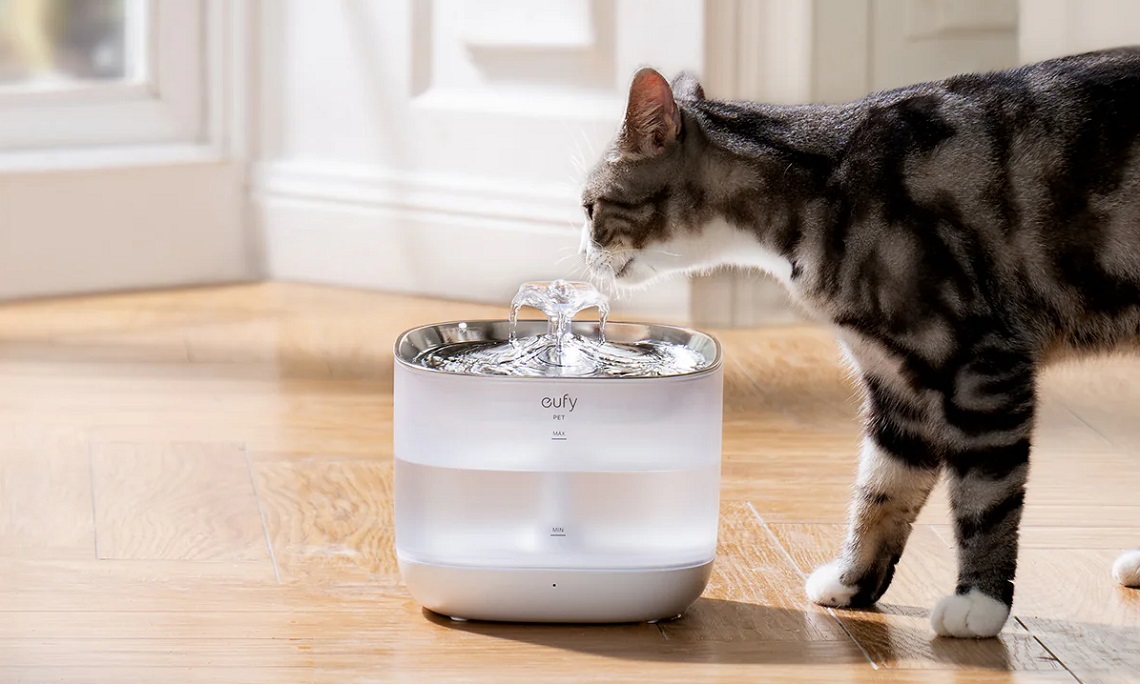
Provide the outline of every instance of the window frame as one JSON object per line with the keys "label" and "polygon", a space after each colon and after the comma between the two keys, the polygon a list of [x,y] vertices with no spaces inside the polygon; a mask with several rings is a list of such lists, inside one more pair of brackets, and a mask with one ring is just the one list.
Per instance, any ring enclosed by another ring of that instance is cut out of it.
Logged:
{"label": "window frame", "polygon": [[[142,61],[126,79],[104,83],[84,82],[47,89],[10,87],[0,88],[0,155],[57,151],[68,148],[101,148],[131,145],[180,144],[203,142],[209,130],[206,102],[208,73],[202,68],[210,42],[207,27],[218,8],[204,0],[141,0],[143,25],[141,29]],[[138,33],[128,28],[127,41],[138,40]]]}

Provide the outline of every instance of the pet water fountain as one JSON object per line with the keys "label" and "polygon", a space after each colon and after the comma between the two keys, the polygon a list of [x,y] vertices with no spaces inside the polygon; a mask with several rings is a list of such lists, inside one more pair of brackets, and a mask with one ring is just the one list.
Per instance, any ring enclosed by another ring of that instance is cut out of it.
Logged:
{"label": "pet water fountain", "polygon": [[[586,282],[529,282],[519,288],[508,319],[453,322],[415,328],[400,335],[395,346],[394,411],[396,544],[400,572],[412,596],[428,610],[457,619],[538,622],[637,622],[673,618],[683,613],[704,591],[715,556],[718,523],[722,410],[721,348],[711,335],[681,327],[608,321],[608,300]],[[522,307],[541,309],[548,320],[517,320]],[[573,321],[579,310],[597,308],[598,321]]]}

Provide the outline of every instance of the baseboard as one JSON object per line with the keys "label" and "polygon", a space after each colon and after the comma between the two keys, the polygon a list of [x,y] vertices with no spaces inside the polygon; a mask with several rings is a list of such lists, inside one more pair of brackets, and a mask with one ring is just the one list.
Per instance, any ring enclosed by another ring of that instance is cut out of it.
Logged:
{"label": "baseboard", "polygon": [[[289,163],[261,165],[254,174],[254,194],[268,278],[331,284],[505,305],[522,281],[574,276],[578,233],[570,224],[578,210],[572,198],[550,186],[461,180],[410,174],[394,175]],[[614,317],[689,322],[690,289],[688,281],[676,280],[624,296],[614,302]]]}
{"label": "baseboard", "polygon": [[0,255],[0,299],[17,299],[249,281],[257,276],[251,245],[241,222],[244,202],[238,166],[211,160],[184,160],[179,163],[46,170],[5,174],[0,180],[0,233],[5,234]]}
{"label": "baseboard", "polygon": [[733,325],[737,327],[761,327],[795,325],[807,323],[811,320],[792,303],[785,287],[774,278],[762,273],[733,273]]}
{"label": "baseboard", "polygon": [[770,327],[803,324],[811,321],[791,303],[784,286],[772,278],[761,273],[746,273],[738,271],[722,271],[694,281],[691,298],[694,325],[710,327]]}

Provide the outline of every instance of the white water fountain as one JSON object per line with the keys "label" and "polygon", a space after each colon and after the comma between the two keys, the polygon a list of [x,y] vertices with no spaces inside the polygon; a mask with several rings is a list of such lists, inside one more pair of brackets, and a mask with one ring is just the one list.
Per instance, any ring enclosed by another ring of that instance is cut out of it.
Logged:
{"label": "white water fountain", "polygon": [[[399,336],[395,350],[395,464],[397,551],[402,576],[414,598],[432,611],[460,619],[551,622],[637,622],[679,616],[703,592],[714,560],[717,536],[721,448],[722,370],[719,344],[710,335],[682,327],[608,322],[608,301],[587,283],[556,281],[523,284],[507,320],[450,322],[416,328]],[[517,320],[518,310],[527,306],[542,310],[548,320]],[[573,316],[587,307],[599,310],[597,322],[572,321]]]}

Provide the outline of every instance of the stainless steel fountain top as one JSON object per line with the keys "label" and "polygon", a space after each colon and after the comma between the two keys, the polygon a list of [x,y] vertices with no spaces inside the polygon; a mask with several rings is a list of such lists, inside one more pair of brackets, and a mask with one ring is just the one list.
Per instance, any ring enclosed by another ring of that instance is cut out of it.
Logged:
{"label": "stainless steel fountain top", "polygon": [[[621,323],[614,324],[623,334],[607,339],[607,321],[610,311],[608,298],[589,283],[562,280],[523,282],[512,300],[505,337],[494,322],[454,323],[435,327],[434,341],[421,332],[416,337],[414,356],[402,348],[410,338],[406,335],[397,346],[398,358],[417,366],[446,372],[473,375],[540,377],[655,377],[690,374],[719,364],[719,348],[711,337],[693,330],[668,326],[643,326]],[[525,306],[537,309],[546,316],[546,331],[542,334],[539,321],[519,321],[518,314]],[[575,315],[588,308],[599,310],[596,324],[572,321]],[[642,334],[630,337],[632,329]]]}

